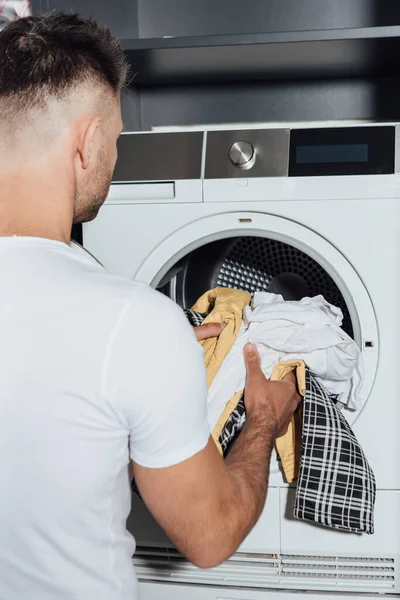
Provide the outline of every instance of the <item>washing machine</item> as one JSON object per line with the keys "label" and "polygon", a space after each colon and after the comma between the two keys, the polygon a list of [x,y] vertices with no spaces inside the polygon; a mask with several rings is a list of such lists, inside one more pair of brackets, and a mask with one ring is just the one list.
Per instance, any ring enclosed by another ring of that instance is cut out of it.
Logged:
{"label": "washing machine", "polygon": [[109,195],[97,218],[83,227],[83,244],[109,271],[146,282],[184,307],[190,307],[204,291],[220,285],[250,290],[279,291],[288,300],[321,294],[344,312],[343,327],[361,348],[365,365],[362,407],[356,411],[343,410],[376,473],[377,487],[374,535],[345,534],[293,519],[294,487],[284,482],[276,455],[272,461],[268,497],[261,519],[232,558],[213,570],[200,570],[186,562],[152,518],[141,500],[135,496],[128,525],[138,542],[134,560],[145,600],[190,598],[255,600],[265,598],[288,600],[299,590],[302,598],[348,597],[354,594],[397,595],[400,589],[400,316],[400,125],[375,124],[346,127],[225,129],[204,131],[123,134],[119,144],[119,157]]}

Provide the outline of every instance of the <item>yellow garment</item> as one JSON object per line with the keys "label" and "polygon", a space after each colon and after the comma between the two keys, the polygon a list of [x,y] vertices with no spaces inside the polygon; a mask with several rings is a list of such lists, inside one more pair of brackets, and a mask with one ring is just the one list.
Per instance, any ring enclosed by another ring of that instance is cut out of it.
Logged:
{"label": "yellow garment", "polygon": [[[286,480],[290,483],[297,477],[299,465],[301,446],[301,434],[302,416],[301,407],[295,412],[286,434],[276,440],[276,447],[280,457]],[[279,362],[274,367],[271,376],[271,381],[277,381],[282,379],[291,371],[296,370],[296,374],[299,393],[304,397],[305,391],[305,363],[300,360],[292,360],[294,361]],[[233,410],[235,409],[244,391],[238,391],[228,403],[223,412],[212,433],[212,437],[221,455],[222,455],[222,449],[219,443],[219,438],[224,426]]]}
{"label": "yellow garment", "polygon": [[204,359],[207,371],[207,381],[209,388],[223,361],[226,357],[236,339],[242,324],[244,306],[250,305],[251,297],[250,293],[240,290],[236,290],[228,288],[216,288],[205,293],[196,303],[191,309],[197,312],[209,313],[203,322],[203,324],[214,322],[218,323],[225,322],[226,326],[218,338],[210,338],[200,342],[204,350]]}
{"label": "yellow garment", "polygon": [[[197,312],[209,314],[202,323],[217,322],[225,322],[226,326],[218,338],[211,338],[200,342],[204,350],[204,359],[207,371],[207,382],[209,387],[236,339],[242,324],[243,308],[250,304],[251,296],[248,292],[226,288],[215,288],[202,295],[191,309]],[[291,482],[297,477],[300,457],[301,441],[302,410],[300,407],[293,417],[286,434],[275,441],[287,482]],[[305,365],[303,361],[297,360],[277,363],[274,368],[270,380],[281,380],[290,372],[296,369],[296,373],[299,393],[304,397],[305,391]],[[243,391],[238,391],[227,404],[212,433],[213,440],[222,456],[222,449],[219,443],[219,438],[225,424],[241,398]]]}
{"label": "yellow garment", "polygon": [[[302,404],[294,414],[285,435],[276,440],[276,448],[281,460],[282,466],[287,482],[290,483],[296,479],[298,475],[301,450],[302,412]],[[295,360],[293,361],[281,362],[276,364],[271,375],[271,380],[281,380],[289,373],[295,369],[299,394],[304,397],[306,389],[305,364],[302,360]]]}

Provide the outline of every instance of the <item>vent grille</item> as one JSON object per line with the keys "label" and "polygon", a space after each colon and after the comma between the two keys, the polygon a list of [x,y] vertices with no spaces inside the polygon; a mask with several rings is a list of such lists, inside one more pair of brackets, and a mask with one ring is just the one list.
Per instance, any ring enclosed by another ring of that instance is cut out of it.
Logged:
{"label": "vent grille", "polygon": [[137,547],[134,562],[139,579],[143,581],[170,581],[196,584],[262,588],[313,589],[389,593],[400,591],[400,587],[396,575],[398,557],[356,557],[292,555],[284,554],[279,555],[238,553],[221,565],[213,569],[200,570],[192,565],[174,549],[147,547]]}
{"label": "vent grille", "polygon": [[[350,315],[345,301],[339,289],[333,280],[323,267],[307,254],[288,244],[275,240],[265,238],[244,236],[237,239],[230,247],[221,265],[218,276],[217,285],[224,287],[230,287],[246,290],[252,293],[256,291],[271,291],[282,293],[285,299],[299,299],[305,296],[314,296],[322,294],[326,300],[335,306],[340,307],[343,313],[343,329],[353,338],[353,332]],[[293,285],[299,296],[286,298],[283,292],[288,281],[290,290]],[[279,282],[278,289],[274,289],[274,282]]]}

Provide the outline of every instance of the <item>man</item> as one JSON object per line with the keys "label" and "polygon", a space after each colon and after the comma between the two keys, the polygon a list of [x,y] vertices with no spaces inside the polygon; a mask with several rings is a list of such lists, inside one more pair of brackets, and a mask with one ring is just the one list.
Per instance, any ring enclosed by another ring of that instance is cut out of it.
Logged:
{"label": "man", "polygon": [[[224,463],[211,440],[206,411],[206,386],[202,352],[180,308],[150,288],[106,273],[91,259],[78,257],[69,248],[71,224],[93,220],[106,197],[117,155],[116,142],[121,130],[120,91],[126,80],[126,65],[117,41],[106,30],[72,15],[53,14],[14,22],[0,34],[0,370],[0,598],[39,600],[136,600],[137,586],[131,559],[135,545],[125,526],[130,507],[129,461],[144,500],[159,523],[182,552],[199,567],[212,567],[230,556],[255,524],[265,503],[270,457],[275,438],[284,432],[299,400],[293,378],[273,383],[264,380],[256,350],[250,346],[245,351],[248,378],[246,390],[247,424]],[[216,324],[196,331],[198,339],[221,332]]]}

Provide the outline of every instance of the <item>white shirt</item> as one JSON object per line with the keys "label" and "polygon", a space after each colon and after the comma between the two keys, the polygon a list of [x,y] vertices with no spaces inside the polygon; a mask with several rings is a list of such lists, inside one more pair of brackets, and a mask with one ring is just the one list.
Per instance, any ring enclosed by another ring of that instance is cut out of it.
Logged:
{"label": "white shirt", "polygon": [[343,316],[341,310],[328,303],[321,295],[311,298],[306,297],[299,301],[285,301],[282,296],[263,292],[256,292],[252,304],[244,309],[244,322],[236,341],[213,381],[208,394],[208,416],[211,429],[215,426],[226,404],[234,394],[244,388],[246,375],[243,353],[243,346],[250,341],[257,346],[260,356],[262,369],[267,378],[270,377],[274,366],[277,362],[301,359],[306,363],[312,373],[328,393],[337,396],[339,402],[353,410],[360,409],[366,400],[361,396],[364,370],[361,352],[354,341],[341,328]]}
{"label": "white shirt", "polygon": [[205,447],[210,434],[206,411],[206,380],[201,349],[181,310],[168,299],[146,286],[108,274],[90,257],[78,255],[63,243],[41,239],[12,237],[0,239],[0,596],[4,600],[136,600],[138,596],[136,578],[131,560],[135,544],[125,525],[130,509],[130,488],[127,469],[129,456],[144,467],[167,467],[189,458]]}

